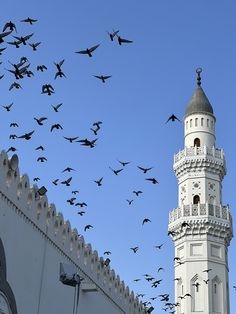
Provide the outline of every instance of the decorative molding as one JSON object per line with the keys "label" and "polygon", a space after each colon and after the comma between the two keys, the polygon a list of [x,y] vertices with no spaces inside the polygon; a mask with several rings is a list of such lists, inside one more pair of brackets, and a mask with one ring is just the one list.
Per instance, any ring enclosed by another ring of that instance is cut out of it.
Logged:
{"label": "decorative molding", "polygon": [[16,212],[26,223],[31,224],[34,229],[47,239],[50,244],[79,269],[79,271],[98,287],[100,291],[108,297],[119,307],[126,313],[146,313],[146,309],[142,303],[124,283],[110,266],[104,266],[104,261],[102,257],[99,257],[97,251],[93,251],[91,245],[85,243],[83,236],[79,235],[77,229],[72,229],[69,221],[65,221],[62,213],[57,212],[54,204],[48,204],[48,200],[46,195],[35,198],[35,194],[38,189],[37,185],[30,186],[29,177],[25,174],[20,176],[18,165],[13,171],[11,168],[12,164],[6,152],[2,151],[0,155],[0,196],[3,201]]}

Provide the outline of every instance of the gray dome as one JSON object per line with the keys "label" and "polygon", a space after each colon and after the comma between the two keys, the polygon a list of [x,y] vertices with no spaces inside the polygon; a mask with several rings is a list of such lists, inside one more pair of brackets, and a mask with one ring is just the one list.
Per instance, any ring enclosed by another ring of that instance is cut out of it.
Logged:
{"label": "gray dome", "polygon": [[185,116],[195,113],[203,112],[213,114],[213,109],[210,103],[201,86],[197,86],[193,95],[186,109]]}

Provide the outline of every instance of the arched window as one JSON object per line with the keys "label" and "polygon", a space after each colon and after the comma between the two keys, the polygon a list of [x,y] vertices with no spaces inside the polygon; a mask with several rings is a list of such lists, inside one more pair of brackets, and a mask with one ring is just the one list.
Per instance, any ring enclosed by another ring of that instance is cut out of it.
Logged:
{"label": "arched window", "polygon": [[204,118],[201,118],[201,126],[203,126]]}
{"label": "arched window", "polygon": [[200,147],[200,139],[199,138],[195,138],[194,141],[194,146]]}
{"label": "arched window", "polygon": [[198,126],[198,118],[195,118],[195,126]]}
{"label": "arched window", "polygon": [[188,121],[186,121],[186,129],[188,129]]}
{"label": "arched window", "polygon": [[190,127],[192,127],[192,119],[190,119]]}
{"label": "arched window", "polygon": [[193,204],[198,204],[200,202],[200,198],[199,195],[195,195],[193,198]]}
{"label": "arched window", "polygon": [[209,127],[209,119],[207,119],[207,127]]}
{"label": "arched window", "polygon": [[211,128],[213,131],[213,121],[211,119]]}

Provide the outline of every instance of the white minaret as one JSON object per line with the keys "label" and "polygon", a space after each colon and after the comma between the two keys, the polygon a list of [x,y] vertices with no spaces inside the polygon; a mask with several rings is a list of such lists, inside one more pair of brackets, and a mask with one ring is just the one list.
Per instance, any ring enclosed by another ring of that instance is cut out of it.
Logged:
{"label": "white minaret", "polygon": [[227,257],[228,247],[233,234],[231,217],[228,205],[223,207],[221,190],[223,177],[226,173],[226,167],[223,149],[216,148],[215,141],[215,118],[212,107],[201,86],[201,79],[200,75],[201,71],[200,67],[197,71],[197,86],[184,115],[184,149],[174,156],[174,171],[178,181],[178,207],[170,212],[168,229],[175,246],[175,302],[179,303],[176,308],[176,313],[181,314],[229,314],[228,262]]}

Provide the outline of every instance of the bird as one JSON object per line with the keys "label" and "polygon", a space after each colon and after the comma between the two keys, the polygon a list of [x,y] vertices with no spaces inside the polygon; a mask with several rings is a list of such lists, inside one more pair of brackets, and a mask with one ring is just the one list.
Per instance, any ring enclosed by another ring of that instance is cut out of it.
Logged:
{"label": "bird", "polygon": [[140,280],[142,279],[138,278],[133,280],[135,282],[141,281]]}
{"label": "bird", "polygon": [[33,51],[36,51],[38,46],[42,43],[41,42],[37,42],[35,43],[31,43],[33,44],[29,43],[29,46],[32,47]]}
{"label": "bird", "polygon": [[159,182],[154,178],[147,178],[144,180],[150,181],[154,184],[158,184]]}
{"label": "bird", "polygon": [[117,36],[119,45],[122,45],[122,43],[133,43],[133,41],[126,39],[122,38],[119,36]]}
{"label": "bird", "polygon": [[39,71],[44,72],[42,71],[47,70],[47,67],[45,65],[38,65],[37,67],[37,71]]}
{"label": "bird", "polygon": [[126,162],[118,160],[117,161],[124,167],[129,164],[130,164],[130,162]]}
{"label": "bird", "polygon": [[35,182],[37,182],[41,179],[38,177],[37,177],[33,178],[34,183]]}
{"label": "bird", "polygon": [[7,36],[13,32],[11,31],[6,32],[0,33],[0,44],[4,42],[3,38]]}
{"label": "bird", "polygon": [[90,48],[86,48],[85,50],[78,51],[75,53],[82,54],[86,54],[90,57],[92,57],[92,52],[93,52],[101,45],[99,44],[96,45]]}
{"label": "bird", "polygon": [[4,77],[4,73],[3,75],[0,75],[0,80]]}
{"label": "bird", "polygon": [[9,90],[9,91],[13,89],[13,88],[20,89],[21,88],[22,89],[21,85],[18,83],[14,82],[10,85]]}
{"label": "bird", "polygon": [[65,172],[69,172],[74,171],[76,170],[70,167],[66,167],[62,172],[62,173]]}
{"label": "bird", "polygon": [[124,170],[122,169],[116,169],[118,170],[113,169],[110,167],[109,167],[115,175],[117,175],[122,171]]}
{"label": "bird", "polygon": [[34,120],[38,123],[38,125],[42,126],[43,125],[43,121],[47,120],[47,117],[35,118],[34,116]]}
{"label": "bird", "polygon": [[82,216],[86,213],[84,211],[80,211],[76,213],[79,214],[81,216]]}
{"label": "bird", "polygon": [[70,186],[70,183],[72,179],[72,177],[68,178],[68,179],[61,182],[61,184],[65,184],[66,186]]}
{"label": "bird", "polygon": [[13,122],[11,124],[10,122],[10,127],[19,127],[19,125],[17,123]]}
{"label": "bird", "polygon": [[172,231],[168,231],[168,236],[171,235],[172,236],[176,235],[176,232]]}
{"label": "bird", "polygon": [[202,271],[207,273],[213,270],[210,268]]}
{"label": "bird", "polygon": [[168,123],[170,121],[174,122],[175,120],[179,120],[177,121],[182,122],[173,114],[167,119],[166,123]]}
{"label": "bird", "polygon": [[146,294],[137,294],[137,297],[139,297],[143,298],[145,295]]}
{"label": "bird", "polygon": [[6,108],[7,113],[8,112],[10,111],[13,104],[12,102],[11,104],[3,106],[2,106],[5,110]]}
{"label": "bird", "polygon": [[233,287],[236,291],[236,285],[233,285]]}
{"label": "bird", "polygon": [[6,48],[5,46],[4,48],[0,48],[0,55],[2,55],[2,53]]}
{"label": "bird", "polygon": [[[16,48],[20,48],[20,44],[23,42],[14,40],[13,42],[7,42],[7,44],[15,46]],[[1,43],[1,39],[0,37],[0,41]]]}
{"label": "bird", "polygon": [[137,252],[139,248],[138,246],[134,247],[129,248],[135,253],[137,253]]}
{"label": "bird", "polygon": [[94,135],[97,135],[97,131],[98,132],[100,128],[98,129],[99,128],[96,129],[90,128],[91,131],[93,131]]}
{"label": "bird", "polygon": [[110,251],[106,251],[102,254],[106,255],[110,255],[112,253]]}
{"label": "bird", "polygon": [[52,108],[53,108],[55,112],[58,112],[58,110],[62,105],[62,103],[59,104],[54,106],[52,104]]}
{"label": "bird", "polygon": [[54,92],[55,94],[54,89],[51,84],[45,84],[42,86],[42,90],[41,94],[48,94],[49,96],[53,94]]}
{"label": "bird", "polygon": [[150,281],[152,281],[156,278],[152,277],[148,277],[144,278],[149,282]]}
{"label": "bird", "polygon": [[16,148],[11,146],[6,152],[8,153],[8,152],[12,151],[13,152],[17,150]]}
{"label": "bird", "polygon": [[29,17],[28,18],[21,20],[21,22],[25,22],[31,24],[31,25],[36,22],[38,21],[35,19],[33,19]]}
{"label": "bird", "polygon": [[114,32],[114,29],[112,33],[108,32],[107,32],[112,42],[113,40],[114,42],[114,37],[118,34],[119,30],[115,31]]}
{"label": "bird", "polygon": [[5,24],[2,31],[5,32],[9,27],[10,32],[11,31],[15,30],[16,32],[16,25],[11,21],[10,21],[6,23]]}
{"label": "bird", "polygon": [[79,193],[79,190],[74,190],[73,189],[72,194],[77,195],[75,194]]}
{"label": "bird", "polygon": [[98,130],[99,129],[101,128],[100,125],[104,122],[100,121],[97,121],[93,123],[93,126],[96,126]]}
{"label": "bird", "polygon": [[155,248],[160,249],[161,249],[164,244],[159,245],[155,246]]}
{"label": "bird", "polygon": [[99,186],[103,185],[102,184],[103,177],[102,177],[98,180],[93,181]]}
{"label": "bird", "polygon": [[143,219],[142,225],[143,225],[148,222],[151,222],[151,220],[147,218]]}
{"label": "bird", "polygon": [[190,293],[187,293],[183,296],[186,297],[187,296],[192,297]]}
{"label": "bird", "polygon": [[88,230],[92,228],[93,228],[93,226],[89,224],[84,227],[84,228],[85,233],[87,229]]}
{"label": "bird", "polygon": [[42,150],[43,152],[44,148],[41,144],[40,146],[36,147],[35,150]]}
{"label": "bird", "polygon": [[203,280],[207,285],[209,281],[209,280],[208,278],[207,280]]}
{"label": "bird", "polygon": [[184,221],[181,225],[181,229],[185,227],[189,227],[190,229],[190,227],[189,223],[185,222]]}
{"label": "bird", "polygon": [[32,34],[27,35],[23,37],[24,36],[19,37],[17,36],[13,36],[16,40],[21,42],[22,43],[24,44],[22,45],[26,45],[26,41],[30,39],[34,34],[35,33],[30,33]]}
{"label": "bird", "polygon": [[136,191],[134,189],[133,193],[137,196],[140,196],[138,195],[144,193],[140,190]]}
{"label": "bird", "polygon": [[157,280],[153,282],[151,287],[156,288],[157,288],[157,286],[161,283],[162,279],[158,280]]}
{"label": "bird", "polygon": [[65,77],[67,76],[63,73],[65,72],[59,71],[57,73],[56,71],[56,75],[55,73],[54,79],[57,79],[58,75],[61,79],[61,77]]}
{"label": "bird", "polygon": [[74,138],[70,137],[63,137],[70,142],[71,143],[72,143],[80,137],[72,137]]}
{"label": "bird", "polygon": [[60,124],[56,123],[58,124],[53,124],[51,127],[50,131],[51,131],[52,133],[53,129],[58,129],[56,130],[60,129],[64,129],[63,128]]}
{"label": "bird", "polygon": [[81,208],[86,206],[87,208],[87,204],[84,202],[80,203],[76,203],[75,206],[80,206]]}
{"label": "bird", "polygon": [[61,71],[61,67],[63,64],[65,60],[64,58],[62,61],[61,59],[61,61],[57,63],[58,62],[54,62],[55,65],[58,71]]}
{"label": "bird", "polygon": [[99,79],[100,79],[104,84],[106,80],[112,77],[113,76],[106,76],[102,75],[98,76],[99,75],[95,75],[93,76]]}
{"label": "bird", "polygon": [[9,137],[9,139],[13,139],[13,140],[17,138],[17,135],[15,134],[10,134]]}
{"label": "bird", "polygon": [[81,140],[75,141],[78,142],[82,143],[81,145],[83,146],[87,146],[91,148],[94,148],[95,146],[95,144],[97,140],[97,138],[93,140],[89,140],[86,138]]}
{"label": "bird", "polygon": [[180,257],[174,257],[173,261],[174,260],[175,261],[180,261]]}
{"label": "bird", "polygon": [[133,199],[131,200],[127,199],[126,201],[127,201],[129,205],[131,205],[133,201]]}
{"label": "bird", "polygon": [[28,133],[26,133],[20,136],[17,136],[17,138],[23,138],[27,140],[30,140],[32,136],[35,131],[34,130]]}
{"label": "bird", "polygon": [[42,156],[43,157],[38,157],[37,159],[38,163],[40,161],[41,162],[43,162],[47,161],[47,158]]}
{"label": "bird", "polygon": [[141,170],[142,170],[144,174],[145,174],[152,169],[154,168],[152,167],[148,168],[144,168],[139,166],[136,166]]}
{"label": "bird", "polygon": [[55,179],[54,181],[51,182],[55,185],[59,185],[58,184],[59,179]]}
{"label": "bird", "polygon": [[77,199],[74,197],[71,198],[66,201],[71,205],[74,205],[74,201]]}
{"label": "bird", "polygon": [[192,286],[199,287],[200,285],[200,283],[198,281],[197,283],[193,283]]}

